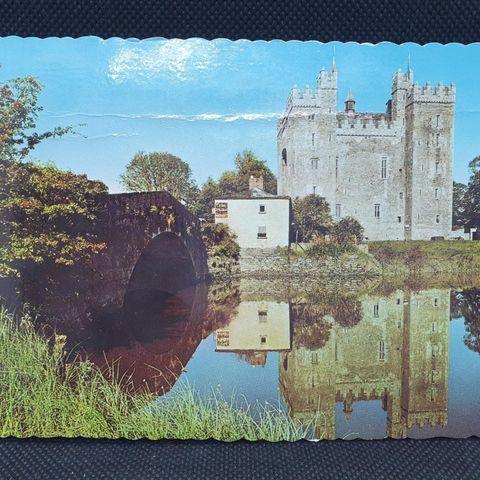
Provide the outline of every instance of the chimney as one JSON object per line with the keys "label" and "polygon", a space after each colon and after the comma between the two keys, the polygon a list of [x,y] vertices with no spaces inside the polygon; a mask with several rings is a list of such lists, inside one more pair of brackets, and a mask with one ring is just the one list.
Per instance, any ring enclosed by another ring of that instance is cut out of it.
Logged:
{"label": "chimney", "polygon": [[249,179],[249,190],[254,190],[252,189],[257,188],[263,191],[264,189],[264,177],[262,176],[256,177],[252,175],[251,175]]}

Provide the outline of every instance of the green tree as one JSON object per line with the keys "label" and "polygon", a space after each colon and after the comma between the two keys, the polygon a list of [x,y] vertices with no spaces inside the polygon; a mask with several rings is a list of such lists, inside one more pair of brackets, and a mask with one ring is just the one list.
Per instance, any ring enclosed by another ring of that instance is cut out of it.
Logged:
{"label": "green tree", "polygon": [[192,177],[192,173],[189,165],[178,157],[166,152],[156,152],[150,153],[138,152],[127,165],[125,173],[121,176],[121,180],[127,191],[158,191],[163,190],[168,192],[188,206],[193,204],[198,193],[196,185]]}
{"label": "green tree", "polygon": [[206,181],[202,186],[197,195],[195,203],[193,207],[193,212],[199,217],[205,221],[210,223],[214,223],[214,213],[213,215],[214,200],[220,196],[220,191],[218,183],[212,177],[208,177]]}
{"label": "green tree", "polygon": [[476,156],[469,164],[472,174],[469,180],[468,187],[464,197],[466,218],[468,227],[473,227],[480,228],[480,156]]}
{"label": "green tree", "polygon": [[0,85],[0,160],[19,161],[25,159],[34,148],[45,139],[60,136],[72,131],[72,127],[57,127],[52,130],[40,133],[35,131],[38,115],[43,109],[38,102],[39,97],[42,87],[41,83],[34,77],[15,78]]}
{"label": "green tree", "polygon": [[468,188],[465,184],[453,181],[453,192],[452,215],[452,228],[457,229],[464,227],[468,222],[465,196],[467,192]]}
{"label": "green tree", "polygon": [[350,244],[362,242],[364,230],[362,226],[355,218],[347,216],[343,218],[339,221],[334,224],[331,232],[335,237],[339,243],[344,244]]}
{"label": "green tree", "polygon": [[249,180],[251,176],[258,177],[262,176],[264,180],[264,190],[269,193],[276,194],[277,190],[277,185],[276,178],[267,165],[265,161],[260,159],[251,149],[246,149],[242,152],[236,154],[234,162],[236,169],[236,174],[242,191],[247,192],[248,190]]}
{"label": "green tree", "polygon": [[7,160],[0,160],[0,276],[17,275],[31,270],[32,265],[39,264],[50,267],[56,264],[71,265],[87,259],[104,248],[104,244],[98,241],[94,233],[94,228],[97,212],[97,196],[108,191],[104,183],[87,180],[86,176],[63,171],[52,165],[44,166]]}
{"label": "green tree", "polygon": [[228,225],[211,223],[202,224],[201,234],[209,256],[212,257],[218,256],[219,257],[226,257],[238,261],[240,254],[240,248],[236,240],[235,234],[229,229]]}
{"label": "green tree", "polygon": [[313,194],[310,194],[303,198],[296,198],[293,202],[293,211],[295,228],[298,233],[298,240],[304,242],[309,242],[313,239],[315,235],[328,233],[332,225],[332,220],[329,205],[324,198]]}
{"label": "green tree", "polygon": [[215,198],[230,196],[247,196],[249,189],[249,180],[252,175],[256,177],[263,176],[264,180],[264,188],[266,192],[276,194],[276,179],[264,160],[259,159],[252,150],[247,149],[242,152],[236,154],[234,162],[235,166],[235,170],[231,171],[225,171],[219,178],[218,182],[209,177],[202,187],[196,198],[194,212],[199,216],[210,222],[214,221],[212,212]]}

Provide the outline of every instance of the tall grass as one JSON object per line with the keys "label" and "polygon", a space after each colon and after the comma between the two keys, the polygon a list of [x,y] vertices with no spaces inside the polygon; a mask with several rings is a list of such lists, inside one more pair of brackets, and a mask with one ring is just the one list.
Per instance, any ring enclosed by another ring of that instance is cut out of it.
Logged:
{"label": "tall grass", "polygon": [[219,439],[227,441],[241,439],[255,440],[260,439],[272,441],[301,439],[307,436],[310,427],[293,423],[281,409],[270,406],[258,406],[241,408],[235,401],[227,401],[221,395],[214,393],[207,399],[199,397],[189,385],[183,386],[174,396],[158,400],[149,392],[133,393],[124,387],[128,379],[120,379],[113,373],[108,380],[96,366],[87,361],[66,362],[61,346],[51,344],[41,335],[36,332],[27,317],[17,321],[11,313],[2,308],[0,312],[0,436],[76,437],[137,438]]}

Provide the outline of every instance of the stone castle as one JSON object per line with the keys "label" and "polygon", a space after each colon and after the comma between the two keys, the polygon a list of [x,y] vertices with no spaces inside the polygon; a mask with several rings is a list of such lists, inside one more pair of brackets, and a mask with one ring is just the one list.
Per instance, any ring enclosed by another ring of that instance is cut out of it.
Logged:
{"label": "stone castle", "polygon": [[337,111],[337,70],[334,62],[331,73],[322,68],[317,79],[317,86],[314,92],[308,87],[301,93],[297,86],[293,88],[288,99],[286,110],[278,125],[278,193],[294,198],[314,194],[324,197],[330,205],[332,215],[337,219],[347,216],[355,217],[363,225],[365,238],[371,240],[429,239],[438,236],[447,238],[451,233],[452,199],[452,174],[455,88],[453,84],[432,86],[427,82],[423,87],[414,81],[412,68],[408,67],[406,73],[399,69],[393,76],[391,97],[388,101],[385,113],[356,112],[354,95],[350,92],[346,100],[344,111]]}

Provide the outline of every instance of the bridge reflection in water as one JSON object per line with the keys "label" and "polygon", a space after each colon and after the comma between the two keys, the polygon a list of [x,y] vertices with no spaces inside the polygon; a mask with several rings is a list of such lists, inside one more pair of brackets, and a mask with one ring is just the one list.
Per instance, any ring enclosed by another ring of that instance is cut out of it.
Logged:
{"label": "bridge reflection in water", "polygon": [[[166,299],[154,291],[137,291],[127,307],[131,323],[124,322],[130,338],[115,345],[104,345],[89,354],[97,362],[118,360],[119,373],[131,374],[136,389],[146,385],[160,396],[167,393],[182,376],[191,381],[213,379],[209,388],[214,387],[219,376],[235,390],[235,380],[243,362],[261,368],[273,361],[277,367],[269,371],[279,388],[279,398],[293,419],[307,423],[315,422],[315,438],[332,438],[347,436],[349,422],[353,422],[358,430],[355,436],[366,438],[370,436],[401,438],[408,436],[412,430],[428,427],[438,435],[437,427],[445,427],[449,421],[449,365],[454,359],[449,358],[451,321],[451,290],[447,288],[396,289],[386,292],[364,294],[321,289],[299,294],[284,288],[285,293],[273,292],[268,286],[251,288],[243,284],[208,288],[202,285],[185,289]],[[262,402],[265,396],[257,372],[245,373],[243,369],[236,393],[241,395],[244,382],[250,382],[258,400]],[[480,358],[475,360],[475,376],[480,373]],[[359,415],[366,411],[365,418],[355,418],[357,408]],[[234,363],[225,361],[232,355],[238,360]],[[203,371],[201,376],[196,374],[204,364]],[[198,348],[203,342],[207,348]]]}

